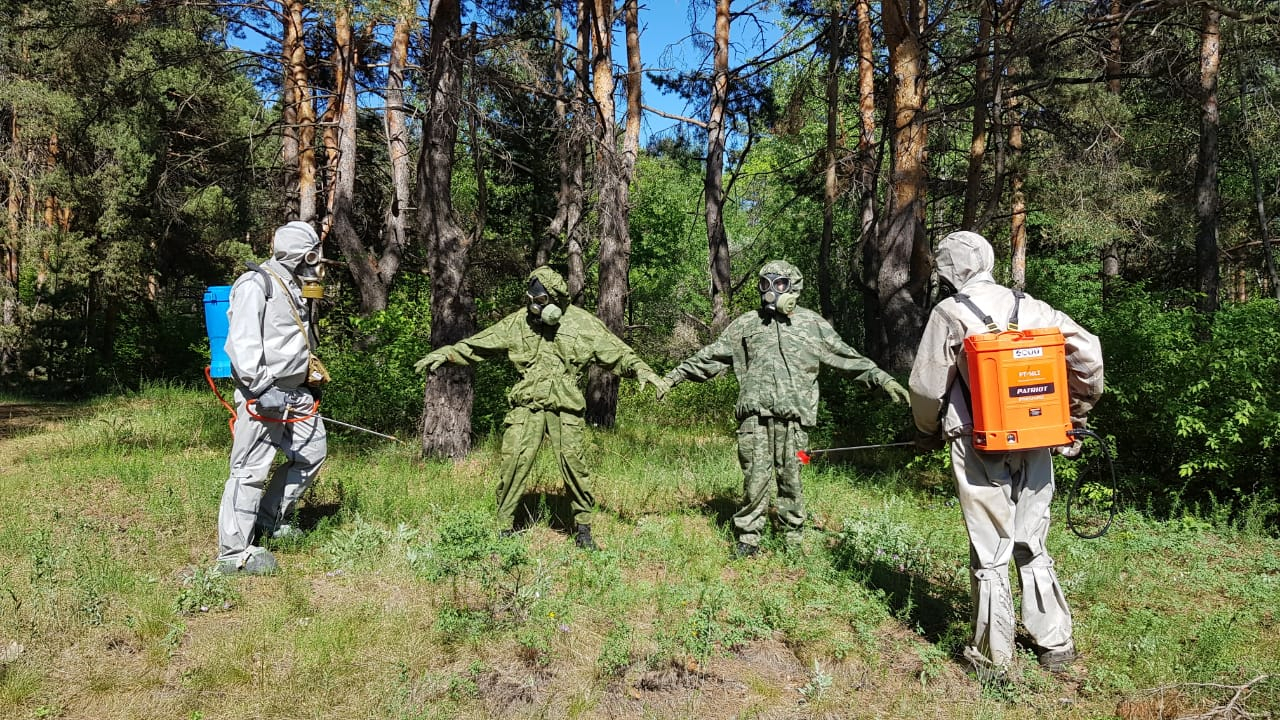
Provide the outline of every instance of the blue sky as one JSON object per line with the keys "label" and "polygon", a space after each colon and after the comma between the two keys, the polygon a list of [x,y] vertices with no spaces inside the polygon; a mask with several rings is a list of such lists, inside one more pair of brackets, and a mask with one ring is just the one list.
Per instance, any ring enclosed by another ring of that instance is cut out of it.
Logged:
{"label": "blue sky", "polygon": [[[711,62],[708,52],[697,48],[692,35],[695,31],[707,35],[707,46],[714,27],[714,12],[710,2],[698,4],[706,5],[695,18],[690,12],[691,3],[686,0],[642,0],[639,11],[641,55],[646,71],[678,72],[696,66],[709,67]],[[776,39],[780,33],[776,27],[764,28],[768,37],[762,37],[758,28],[753,23],[741,22],[731,27],[731,65],[760,52],[764,41]],[[691,116],[703,114],[697,107],[687,107],[684,100],[674,95],[662,95],[646,77],[642,91],[644,104],[674,115]],[[642,143],[652,136],[673,132],[680,122],[646,112],[642,124]],[[620,25],[615,28],[614,51],[615,65],[626,68],[625,37]],[[766,13],[764,18],[768,23],[777,20],[776,14]]]}
{"label": "blue sky", "polygon": [[[709,47],[714,24],[714,7],[711,1],[696,3],[702,6],[696,16],[690,11],[694,4],[686,0],[641,0],[639,20],[641,28],[640,45],[645,71],[675,73],[693,67],[710,67],[709,50],[698,48],[694,38],[695,32],[704,35],[705,47]],[[681,98],[673,94],[661,94],[646,75],[642,91],[644,104],[670,114],[691,117],[701,116],[705,112],[696,105],[690,106]],[[731,32],[731,64],[761,52],[763,39],[758,26],[744,21],[735,24]],[[682,123],[646,111],[642,123],[642,143],[648,142],[651,137],[675,132]],[[616,70],[623,72],[626,67],[625,36],[620,18],[614,29],[614,61]],[[229,44],[260,53],[265,47],[264,37],[253,32],[246,32],[242,39],[228,38]],[[775,39],[779,34],[776,27],[764,28],[769,40]],[[766,22],[776,21],[776,14],[766,13],[763,17]],[[626,108],[619,102],[620,114]]]}

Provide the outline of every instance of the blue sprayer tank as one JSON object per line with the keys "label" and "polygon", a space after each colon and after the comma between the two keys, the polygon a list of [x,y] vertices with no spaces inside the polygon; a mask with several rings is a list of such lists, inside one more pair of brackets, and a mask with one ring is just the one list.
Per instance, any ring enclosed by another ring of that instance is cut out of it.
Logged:
{"label": "blue sprayer tank", "polygon": [[210,349],[210,375],[214,378],[229,378],[232,374],[231,364],[224,348],[229,329],[228,313],[231,286],[210,286],[203,295],[204,314]]}

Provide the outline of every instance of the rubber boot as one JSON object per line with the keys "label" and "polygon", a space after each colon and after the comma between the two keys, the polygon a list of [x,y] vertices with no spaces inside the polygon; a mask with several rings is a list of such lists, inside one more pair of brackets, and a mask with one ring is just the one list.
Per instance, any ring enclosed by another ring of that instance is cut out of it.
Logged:
{"label": "rubber boot", "polygon": [[735,554],[739,557],[744,557],[748,558],[756,556],[759,551],[759,546],[738,541],[735,545]]}
{"label": "rubber boot", "polygon": [[574,541],[578,547],[587,550],[599,550],[598,546],[594,541],[592,537],[590,525],[584,524],[577,524]]}

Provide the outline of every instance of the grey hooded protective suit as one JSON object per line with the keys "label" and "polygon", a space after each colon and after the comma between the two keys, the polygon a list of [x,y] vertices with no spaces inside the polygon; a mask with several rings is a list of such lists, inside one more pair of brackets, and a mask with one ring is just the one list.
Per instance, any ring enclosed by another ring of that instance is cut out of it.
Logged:
{"label": "grey hooded protective suit", "polygon": [[[927,322],[910,378],[912,412],[918,429],[927,435],[941,433],[951,441],[951,461],[970,542],[973,642],[964,653],[975,662],[1003,666],[1011,661],[1014,647],[1015,617],[1007,567],[1011,559],[1017,564],[1022,590],[1022,620],[1040,653],[1073,654],[1072,618],[1045,545],[1054,483],[1051,453],[1047,448],[1013,452],[983,452],[971,445],[972,418],[963,391],[969,381],[963,346],[964,337],[989,331],[975,313],[952,297],[938,303]],[[938,275],[1004,328],[1014,308],[1015,295],[993,280],[994,252],[988,240],[973,232],[955,232],[940,241],[935,258]],[[1065,314],[1025,294],[1017,307],[1021,329],[1059,327],[1065,339],[1072,415],[1079,425],[1103,393],[1103,362],[1099,340]]]}
{"label": "grey hooded protective suit", "polygon": [[[218,523],[220,567],[236,562],[241,567],[261,549],[251,545],[256,526],[260,533],[275,532],[320,470],[327,454],[327,432],[319,416],[288,423],[258,420],[251,415],[248,401],[270,394],[284,397],[288,410],[274,413],[254,407],[258,416],[285,419],[307,415],[315,405],[313,391],[305,385],[310,349],[311,319],[295,275],[309,253],[319,252],[321,242],[309,223],[293,221],[277,229],[273,238],[273,257],[261,265],[262,271],[252,270],[241,275],[232,286],[228,311],[229,327],[225,348],[232,365],[237,410],[229,475],[221,500]],[[286,461],[267,479],[277,449],[284,453]]]}

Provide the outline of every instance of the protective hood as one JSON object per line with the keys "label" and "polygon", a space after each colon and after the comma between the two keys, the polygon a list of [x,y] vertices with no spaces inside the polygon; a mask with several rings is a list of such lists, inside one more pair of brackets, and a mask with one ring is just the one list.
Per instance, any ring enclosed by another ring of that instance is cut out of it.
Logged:
{"label": "protective hood", "polygon": [[935,265],[939,277],[957,290],[963,290],[966,285],[976,281],[995,282],[992,273],[994,266],[994,250],[988,241],[982,236],[976,233],[967,231],[959,231],[947,235],[939,244],[935,252]]}
{"label": "protective hood", "polygon": [[758,273],[760,277],[770,274],[781,275],[790,278],[792,291],[797,294],[803,290],[803,276],[797,267],[784,260],[774,260],[765,264]]}
{"label": "protective hood", "polygon": [[563,310],[569,303],[569,296],[567,284],[562,276],[548,266],[544,265],[536,268],[529,275],[529,281],[538,280],[551,296],[554,303]]}
{"label": "protective hood", "polygon": [[292,221],[282,226],[276,230],[273,239],[273,257],[282,265],[291,271],[296,271],[309,252],[319,251],[320,240],[317,234],[310,224],[302,221]]}

